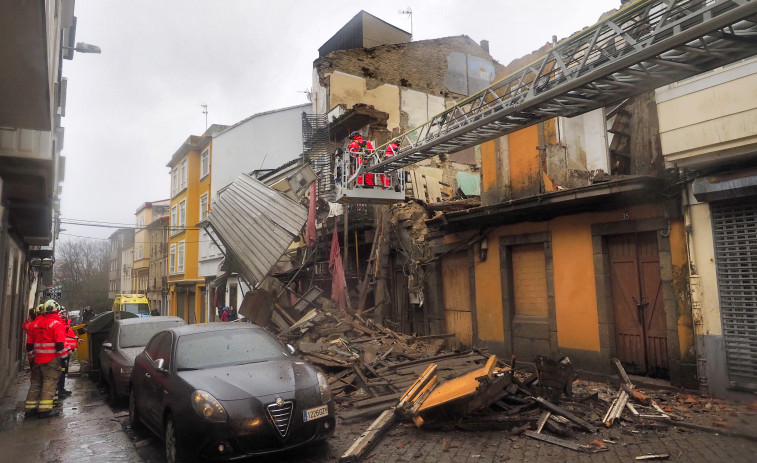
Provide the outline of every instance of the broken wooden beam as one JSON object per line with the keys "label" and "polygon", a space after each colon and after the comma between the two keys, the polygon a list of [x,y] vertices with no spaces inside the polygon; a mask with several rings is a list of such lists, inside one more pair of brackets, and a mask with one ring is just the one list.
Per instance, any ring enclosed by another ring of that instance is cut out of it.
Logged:
{"label": "broken wooden beam", "polygon": [[615,369],[623,384],[633,387],[633,386],[620,360],[616,358],[611,358],[611,362]]}
{"label": "broken wooden beam", "polygon": [[581,452],[588,452],[587,447],[576,443],[544,434],[538,433],[533,431],[525,430],[523,434],[534,439],[560,446],[566,448]]}
{"label": "broken wooden beam", "polygon": [[631,385],[625,384],[621,384],[621,388],[632,398],[637,402],[646,405],[651,405],[651,399],[647,396],[639,391]]}
{"label": "broken wooden beam", "polygon": [[629,395],[622,388],[617,398],[614,399],[611,406],[606,414],[603,419],[603,423],[608,427],[612,426],[615,420],[620,417],[628,402]]}
{"label": "broken wooden beam", "polygon": [[533,397],[538,403],[552,412],[562,416],[572,421],[588,431],[595,434],[598,430],[598,428],[594,426],[570,412],[540,397]]}
{"label": "broken wooden beam", "polygon": [[552,413],[549,411],[544,411],[540,416],[537,422],[536,427],[536,432],[540,434],[544,426]]}
{"label": "broken wooden beam", "polygon": [[339,463],[359,463],[377,442],[382,438],[384,434],[395,422],[397,416],[393,407],[384,411],[369,427],[359,438],[355,440],[345,453],[339,458]]}

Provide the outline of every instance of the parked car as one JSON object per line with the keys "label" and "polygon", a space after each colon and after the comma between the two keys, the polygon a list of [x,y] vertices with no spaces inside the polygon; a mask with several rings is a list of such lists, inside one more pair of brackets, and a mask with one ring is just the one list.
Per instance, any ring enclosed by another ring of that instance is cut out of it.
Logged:
{"label": "parked car", "polygon": [[203,323],[170,328],[155,335],[142,353],[137,356],[131,377],[129,416],[132,428],[143,424],[163,439],[168,463],[192,461],[196,459],[228,460],[282,451],[324,439],[335,430],[334,404],[325,375],[313,366],[294,355],[294,348],[283,345],[261,327],[246,323]]}
{"label": "parked car", "polygon": [[127,397],[129,393],[129,381],[135,358],[144,348],[152,336],[158,332],[167,328],[187,324],[183,319],[173,316],[157,316],[153,317],[124,318],[114,321],[102,345],[99,353],[100,367],[100,379],[108,385],[110,399],[114,402],[123,397]]}

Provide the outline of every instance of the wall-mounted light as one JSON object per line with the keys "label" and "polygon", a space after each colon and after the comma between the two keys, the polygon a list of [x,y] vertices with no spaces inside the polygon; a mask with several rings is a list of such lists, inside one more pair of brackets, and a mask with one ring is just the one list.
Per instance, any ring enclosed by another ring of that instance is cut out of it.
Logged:
{"label": "wall-mounted light", "polygon": [[485,237],[480,243],[479,252],[479,256],[481,261],[486,261],[488,253],[488,238]]}
{"label": "wall-mounted light", "polygon": [[90,53],[101,54],[101,50],[100,47],[86,43],[78,42],[75,47],[71,47],[65,46],[61,47],[64,49],[70,49],[80,53]]}

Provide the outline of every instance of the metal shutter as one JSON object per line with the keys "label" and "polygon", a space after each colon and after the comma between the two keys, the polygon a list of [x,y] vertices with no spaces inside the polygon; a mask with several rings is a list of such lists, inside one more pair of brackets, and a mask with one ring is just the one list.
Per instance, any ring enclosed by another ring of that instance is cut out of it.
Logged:
{"label": "metal shutter", "polygon": [[726,359],[731,387],[757,389],[757,207],[753,197],[746,201],[712,202],[711,206],[721,312]]}

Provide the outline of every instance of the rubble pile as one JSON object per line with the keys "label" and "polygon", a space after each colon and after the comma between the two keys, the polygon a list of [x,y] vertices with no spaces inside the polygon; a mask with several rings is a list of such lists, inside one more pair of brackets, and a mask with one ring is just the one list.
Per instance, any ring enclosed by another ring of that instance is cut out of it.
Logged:
{"label": "rubble pile", "polygon": [[[482,351],[456,352],[446,348],[446,340],[453,335],[422,336],[412,336],[396,332],[357,315],[346,315],[314,307],[298,321],[278,334],[281,340],[294,346],[302,357],[311,363],[320,366],[328,376],[332,394],[339,407],[339,417],[343,421],[366,417],[376,416],[396,401],[424,370],[430,362],[437,363],[440,378],[451,379],[478,367],[490,357]],[[330,306],[324,302],[323,307]]]}
{"label": "rubble pile", "polygon": [[[501,431],[514,440],[521,436],[584,453],[607,451],[613,445],[624,445],[624,437],[647,432],[684,432],[688,429],[729,434],[729,420],[751,420],[757,413],[757,403],[737,409],[718,400],[669,390],[654,390],[654,394],[634,386],[617,359],[612,359],[618,378],[616,385],[579,378],[567,357],[557,359],[541,356],[528,363],[519,362],[513,357],[507,362],[478,349],[462,352],[449,349],[446,341],[454,335],[412,336],[396,332],[367,318],[370,308],[363,316],[339,313],[322,297],[301,318],[277,334],[281,340],[294,346],[303,358],[323,369],[327,376],[337,407],[337,416],[342,423],[378,417],[341,457],[340,462],[360,462],[397,421],[410,422],[425,430]],[[667,459],[669,454],[640,455],[644,459]]]}

